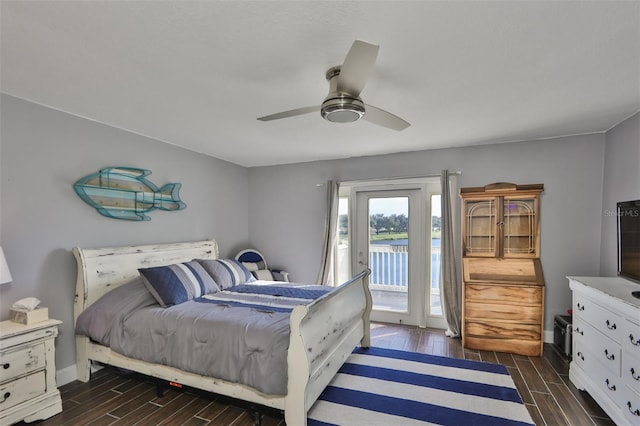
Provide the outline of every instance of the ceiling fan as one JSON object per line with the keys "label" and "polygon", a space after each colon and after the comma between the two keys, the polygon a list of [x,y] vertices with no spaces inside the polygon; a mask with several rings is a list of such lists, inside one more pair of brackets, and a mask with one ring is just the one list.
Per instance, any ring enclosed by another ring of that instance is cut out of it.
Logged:
{"label": "ceiling fan", "polygon": [[320,106],[311,106],[299,108],[257,118],[261,121],[268,121],[296,116],[319,111],[323,118],[331,122],[344,123],[353,122],[362,119],[381,126],[400,131],[411,125],[408,122],[395,115],[376,107],[364,103],[360,97],[361,93],[374,66],[378,52],[380,46],[359,40],[355,40],[342,65],[330,68],[326,73],[326,78],[329,83],[329,93]]}

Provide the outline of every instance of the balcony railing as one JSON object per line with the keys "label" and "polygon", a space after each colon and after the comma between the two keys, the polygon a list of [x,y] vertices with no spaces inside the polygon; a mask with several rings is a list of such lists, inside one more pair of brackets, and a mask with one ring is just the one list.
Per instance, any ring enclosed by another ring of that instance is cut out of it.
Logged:
{"label": "balcony railing", "polygon": [[406,292],[408,280],[408,246],[404,245],[375,245],[371,244],[369,250],[369,266],[371,270],[369,281],[371,290],[380,290]]}
{"label": "balcony railing", "polygon": [[[374,290],[397,291],[407,292],[408,278],[408,245],[371,244],[369,248],[369,266],[371,270],[370,283],[370,288]],[[439,294],[440,272],[440,249],[439,244],[433,246],[431,252],[431,259],[430,284],[432,295],[436,290]]]}
{"label": "balcony railing", "polygon": [[[408,277],[408,246],[401,244],[370,244],[369,267],[372,272],[369,279],[371,291],[376,305],[382,306],[386,309],[405,311],[407,307]],[[439,281],[440,283],[440,240],[432,239],[431,256],[430,287],[430,315],[441,315]],[[338,282],[342,282],[348,279],[348,245],[340,244],[337,251],[338,264],[345,266],[338,276]]]}

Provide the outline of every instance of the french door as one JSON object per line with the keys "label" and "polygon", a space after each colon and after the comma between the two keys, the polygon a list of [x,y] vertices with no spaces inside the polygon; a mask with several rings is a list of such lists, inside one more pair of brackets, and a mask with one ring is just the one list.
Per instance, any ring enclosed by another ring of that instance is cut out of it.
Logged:
{"label": "french door", "polygon": [[[352,241],[351,262],[353,272],[358,272],[368,267],[371,271],[369,282],[374,304],[371,319],[375,321],[413,325],[424,327],[446,328],[439,304],[439,264],[433,266],[438,268],[436,289],[432,289],[434,277],[432,266],[433,260],[431,239],[433,194],[439,190],[439,186],[423,184],[390,189],[379,187],[353,187],[351,193],[351,210],[353,237]],[[438,306],[433,310],[434,301]]]}

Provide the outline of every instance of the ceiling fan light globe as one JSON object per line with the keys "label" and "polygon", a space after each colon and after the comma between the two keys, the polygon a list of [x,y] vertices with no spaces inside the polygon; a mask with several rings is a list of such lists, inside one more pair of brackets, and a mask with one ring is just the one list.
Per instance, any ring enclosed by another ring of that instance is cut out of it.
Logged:
{"label": "ceiling fan light globe", "polygon": [[358,120],[362,117],[362,114],[349,110],[339,110],[326,114],[324,118],[328,121],[336,123],[347,123],[354,122]]}

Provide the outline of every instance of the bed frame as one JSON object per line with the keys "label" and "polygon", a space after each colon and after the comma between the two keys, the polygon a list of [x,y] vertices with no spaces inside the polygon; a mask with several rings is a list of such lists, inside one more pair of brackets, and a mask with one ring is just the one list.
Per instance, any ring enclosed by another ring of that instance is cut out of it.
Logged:
{"label": "bed frame", "polygon": [[[370,347],[370,325],[369,320],[372,303],[368,287],[369,270],[359,274],[333,291],[307,305],[295,306],[290,317],[290,340],[287,358],[288,368],[287,395],[267,395],[247,386],[183,371],[179,369],[138,360],[121,355],[102,345],[90,341],[86,336],[76,335],[77,379],[86,383],[90,378],[90,362],[94,361],[138,372],[146,375],[285,411],[285,420],[288,426],[307,425],[307,412],[356,346]],[[188,261],[196,258],[209,259],[218,259],[218,246],[214,240],[196,242],[89,249],[74,247],[73,252],[77,262],[78,269],[74,309],[74,321],[89,306],[106,293],[138,276],[138,268],[159,266]]]}

